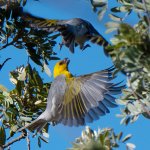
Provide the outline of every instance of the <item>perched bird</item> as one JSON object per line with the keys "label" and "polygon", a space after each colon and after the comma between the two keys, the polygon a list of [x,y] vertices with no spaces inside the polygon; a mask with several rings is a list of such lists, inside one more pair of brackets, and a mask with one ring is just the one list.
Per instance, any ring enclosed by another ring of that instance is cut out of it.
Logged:
{"label": "perched bird", "polygon": [[[60,48],[64,45],[69,48],[69,49],[73,54],[74,52],[74,47],[78,45],[79,45],[81,50],[83,50],[88,47],[90,47],[89,43],[85,45],[86,41],[90,40],[91,42],[104,46],[104,48],[109,45],[108,41],[93,27],[91,23],[87,21],[80,18],[75,18],[67,20],[50,20],[37,17],[34,16],[28,13],[24,13],[23,15],[23,19],[27,21],[28,21],[30,26],[38,29],[45,30],[51,33],[52,32],[60,32],[60,35],[61,33],[63,39],[61,45],[60,43]],[[107,54],[106,51],[105,53]]]}
{"label": "perched bird", "polygon": [[124,86],[118,86],[120,83],[115,84],[110,82],[114,78],[112,75],[113,68],[112,67],[105,70],[100,71],[93,73],[81,76],[75,77],[70,73],[68,69],[69,59],[65,58],[65,59],[60,61],[55,65],[54,70],[54,80],[51,85],[48,96],[47,101],[47,106],[45,111],[35,120],[29,124],[18,130],[21,131],[27,128],[31,131],[37,130],[35,132],[40,132],[45,125],[49,122],[53,125],[60,123],[69,126],[82,126],[86,124],[86,122],[93,122],[93,120],[99,119],[99,117],[104,115],[109,112],[108,106],[112,108],[117,106],[115,102],[116,98],[112,95],[120,94]]}

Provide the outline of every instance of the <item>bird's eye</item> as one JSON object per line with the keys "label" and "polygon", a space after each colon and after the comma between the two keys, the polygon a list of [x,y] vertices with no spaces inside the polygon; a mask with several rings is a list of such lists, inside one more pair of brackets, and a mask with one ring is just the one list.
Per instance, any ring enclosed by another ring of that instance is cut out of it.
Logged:
{"label": "bird's eye", "polygon": [[63,64],[62,60],[59,64],[60,65],[62,65]]}

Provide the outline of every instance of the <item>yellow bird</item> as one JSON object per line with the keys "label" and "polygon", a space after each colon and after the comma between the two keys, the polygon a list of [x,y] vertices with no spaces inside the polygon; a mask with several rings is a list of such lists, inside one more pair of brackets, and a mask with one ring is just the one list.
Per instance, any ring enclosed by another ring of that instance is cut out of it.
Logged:
{"label": "yellow bird", "polygon": [[121,94],[121,90],[126,86],[118,86],[120,83],[115,84],[109,81],[115,78],[112,75],[113,67],[104,70],[89,74],[77,77],[75,77],[70,73],[68,69],[68,65],[70,61],[67,57],[65,59],[58,62],[56,64],[53,71],[54,75],[54,80],[49,91],[46,110],[35,120],[29,124],[18,130],[20,131],[27,128],[32,131],[36,130],[36,132],[40,132],[45,125],[49,122],[53,125],[60,123],[69,126],[82,126],[86,124],[86,122],[93,122],[93,120],[99,119],[99,117],[104,115],[109,112],[108,107],[116,107],[115,99],[116,99],[113,95]]}

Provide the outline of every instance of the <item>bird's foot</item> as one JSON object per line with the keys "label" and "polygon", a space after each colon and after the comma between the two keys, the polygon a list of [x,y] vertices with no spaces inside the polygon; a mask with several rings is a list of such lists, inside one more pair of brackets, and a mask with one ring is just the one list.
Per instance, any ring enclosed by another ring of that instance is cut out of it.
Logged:
{"label": "bird's foot", "polygon": [[64,44],[65,43],[59,43],[59,49],[61,50]]}

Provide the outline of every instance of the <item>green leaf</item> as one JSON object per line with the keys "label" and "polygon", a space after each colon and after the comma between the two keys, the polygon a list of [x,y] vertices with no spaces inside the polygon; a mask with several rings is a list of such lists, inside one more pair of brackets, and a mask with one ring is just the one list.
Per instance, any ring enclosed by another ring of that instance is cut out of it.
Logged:
{"label": "green leaf", "polygon": [[6,141],[6,135],[5,130],[3,126],[1,126],[0,129],[0,146],[4,145]]}
{"label": "green leaf", "polygon": [[107,4],[107,0],[99,1],[95,0],[91,0],[91,4],[95,7],[102,7],[106,5]]}
{"label": "green leaf", "polygon": [[50,77],[52,76],[51,70],[49,68],[46,64],[45,61],[43,67],[43,68],[46,74]]}
{"label": "green leaf", "polygon": [[110,28],[106,30],[105,33],[107,34],[113,32],[117,30],[117,28]]}
{"label": "green leaf", "polygon": [[48,143],[48,140],[43,137],[44,136],[39,136],[40,139],[46,143]]}
{"label": "green leaf", "polygon": [[129,11],[132,7],[132,5],[123,5],[125,6],[116,7],[112,8],[111,11],[116,13],[117,12],[129,12]]}
{"label": "green leaf", "polygon": [[122,137],[123,133],[124,132],[120,132],[117,137],[118,140],[120,141]]}
{"label": "green leaf", "polygon": [[41,139],[42,138],[38,137],[38,145],[41,149]]}
{"label": "green leaf", "polygon": [[42,66],[42,64],[40,60],[41,59],[36,58],[38,57],[31,56],[29,57],[33,60],[32,61],[36,63],[37,65]]}
{"label": "green leaf", "polygon": [[21,96],[22,92],[22,81],[18,81],[16,87],[17,93],[18,91],[19,96]]}
{"label": "green leaf", "polygon": [[31,121],[32,119],[32,117],[27,117],[21,116],[20,119],[27,122],[27,121]]}
{"label": "green leaf", "polygon": [[127,149],[128,150],[134,150],[136,148],[135,144],[130,143],[126,143]]}
{"label": "green leaf", "polygon": [[150,119],[150,115],[146,112],[142,113],[142,114],[145,118]]}
{"label": "green leaf", "polygon": [[129,134],[128,135],[124,137],[122,141],[123,143],[130,139],[132,136],[133,135]]}
{"label": "green leaf", "polygon": [[99,10],[98,13],[98,19],[101,20],[102,20],[103,17],[107,9],[107,7],[101,7],[103,8]]}
{"label": "green leaf", "polygon": [[11,127],[11,131],[16,132],[18,128],[18,127],[19,126],[15,125]]}
{"label": "green leaf", "polygon": [[114,21],[122,21],[122,18],[112,14],[109,14],[109,17]]}
{"label": "green leaf", "polygon": [[100,136],[100,140],[102,147],[104,144],[105,136],[102,134]]}
{"label": "green leaf", "polygon": [[50,60],[60,60],[60,58],[58,57],[50,56]]}
{"label": "green leaf", "polygon": [[43,82],[39,74],[35,69],[34,67],[33,72],[33,78],[37,86],[38,85],[41,89],[43,86]]}
{"label": "green leaf", "polygon": [[108,22],[104,25],[108,28],[114,28],[118,29],[120,26],[120,24],[116,22]]}

